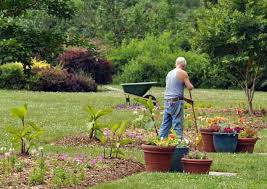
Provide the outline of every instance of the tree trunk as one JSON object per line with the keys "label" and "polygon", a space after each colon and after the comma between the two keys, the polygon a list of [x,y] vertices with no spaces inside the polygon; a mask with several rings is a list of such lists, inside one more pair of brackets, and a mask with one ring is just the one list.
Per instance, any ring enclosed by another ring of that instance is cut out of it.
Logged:
{"label": "tree trunk", "polygon": [[254,114],[253,105],[252,101],[247,102],[249,103],[249,107],[247,108],[249,108],[249,112],[251,115]]}
{"label": "tree trunk", "polygon": [[255,89],[255,79],[252,84],[252,86],[248,86],[248,83],[245,84],[245,86],[244,90],[247,97],[248,106],[248,110],[251,115],[254,114],[253,105],[253,101]]}

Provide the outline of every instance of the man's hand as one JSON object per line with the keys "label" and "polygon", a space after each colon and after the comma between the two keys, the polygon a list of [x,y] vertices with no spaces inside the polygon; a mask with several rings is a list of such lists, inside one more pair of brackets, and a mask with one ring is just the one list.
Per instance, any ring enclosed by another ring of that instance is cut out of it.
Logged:
{"label": "man's hand", "polygon": [[184,98],[184,102],[185,101],[190,104],[193,105],[194,103],[194,101],[190,99],[186,98]]}

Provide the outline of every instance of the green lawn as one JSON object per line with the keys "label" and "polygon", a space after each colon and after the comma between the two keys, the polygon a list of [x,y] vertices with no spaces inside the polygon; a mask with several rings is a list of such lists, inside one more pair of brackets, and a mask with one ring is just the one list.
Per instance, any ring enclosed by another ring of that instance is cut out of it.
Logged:
{"label": "green lawn", "polygon": [[[27,103],[29,107],[29,118],[37,123],[45,129],[45,134],[43,138],[46,144],[44,145],[46,153],[51,152],[74,154],[84,153],[93,156],[97,156],[101,154],[102,149],[98,147],[76,147],[54,146],[49,143],[63,136],[75,133],[86,132],[86,123],[88,119],[85,109],[88,103],[99,108],[112,107],[125,102],[124,95],[118,92],[102,90],[102,92],[94,93],[54,93],[0,90],[0,139],[1,145],[8,146],[10,143],[9,138],[2,128],[9,124],[18,124],[19,122],[10,116],[9,111],[12,108]],[[96,188],[183,188],[252,188],[267,188],[267,156],[252,154],[210,154],[214,162],[211,169],[214,171],[222,171],[235,172],[239,175],[235,177],[220,177],[201,175],[191,175],[171,173],[164,173],[150,174],[144,173],[128,177],[121,180],[96,186]],[[198,89],[193,91],[193,96],[196,102],[196,106],[204,106],[207,104],[215,108],[227,108],[244,107],[246,100],[243,91],[233,90],[210,90]],[[119,120],[131,119],[133,112],[128,110],[118,110],[107,116],[103,121],[107,123],[113,123]],[[256,92],[254,101],[256,109],[267,108],[267,93],[261,92]],[[261,140],[256,144],[255,152],[267,152],[267,129],[260,132]],[[137,149],[125,149],[127,157],[143,162],[143,152]],[[150,92],[162,103],[164,89],[155,87]]]}

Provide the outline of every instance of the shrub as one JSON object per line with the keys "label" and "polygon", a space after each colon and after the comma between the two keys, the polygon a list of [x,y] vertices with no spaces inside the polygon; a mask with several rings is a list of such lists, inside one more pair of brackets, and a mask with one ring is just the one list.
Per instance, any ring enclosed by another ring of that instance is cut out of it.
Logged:
{"label": "shrub", "polygon": [[38,60],[37,58],[33,58],[31,59],[32,67],[31,65],[32,69],[37,68],[50,68],[51,67],[49,63],[45,60]]}
{"label": "shrub", "polygon": [[52,68],[47,69],[40,68],[31,70],[33,71],[33,77],[31,78],[30,85],[30,89],[40,91],[60,91],[79,92],[83,92],[96,91],[97,87],[95,81],[88,77],[82,76],[78,76],[74,74],[70,73],[68,73],[66,69]]}
{"label": "shrub", "polygon": [[169,71],[175,67],[175,61],[178,56],[184,56],[187,60],[188,63],[187,70],[193,83],[195,87],[202,85],[202,81],[206,79],[205,70],[209,65],[209,60],[207,56],[203,54],[198,54],[194,52],[189,51],[187,52],[181,49],[181,40],[177,38],[168,32],[164,32],[161,36],[157,37],[149,35],[143,40],[139,40],[133,39],[127,46],[124,42],[121,47],[110,52],[109,57],[113,62],[116,68],[118,73],[115,81],[120,82],[132,82],[153,81],[157,81],[161,86],[165,86],[165,79],[166,75]]}
{"label": "shrub", "polygon": [[21,63],[15,62],[13,63],[8,63],[0,66],[0,88],[15,89],[21,89],[24,87],[25,83],[25,79],[23,71],[23,66]]}
{"label": "shrub", "polygon": [[60,55],[58,59],[61,65],[70,72],[72,73],[90,75],[96,82],[97,83],[102,84],[106,84],[111,82],[112,80],[112,66],[111,62],[102,59],[98,59],[93,51],[87,50],[89,49],[79,48],[73,48],[68,50],[67,50],[62,54]]}

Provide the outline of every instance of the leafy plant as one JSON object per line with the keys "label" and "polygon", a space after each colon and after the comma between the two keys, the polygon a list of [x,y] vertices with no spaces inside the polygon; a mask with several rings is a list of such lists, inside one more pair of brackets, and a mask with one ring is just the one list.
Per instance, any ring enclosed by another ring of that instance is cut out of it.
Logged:
{"label": "leafy plant", "polygon": [[76,75],[68,72],[66,69],[54,68],[35,68],[31,71],[33,72],[33,76],[30,80],[29,85],[31,90],[44,91],[61,91],[82,92],[86,92],[95,91],[97,90],[97,86],[94,80],[93,80],[89,77]]}
{"label": "leafy plant", "polygon": [[84,178],[85,177],[84,168],[83,166],[78,166],[72,170],[69,170],[63,167],[59,167],[55,168],[53,172],[53,176],[52,180],[53,188],[60,188],[69,186],[73,186],[79,184]]}
{"label": "leafy plant", "polygon": [[139,98],[135,98],[135,102],[136,101],[140,103],[145,106],[145,107],[148,111],[150,116],[151,121],[150,124],[153,125],[155,132],[158,137],[159,133],[158,135],[158,129],[155,123],[154,110],[155,112],[155,106],[153,102],[151,97],[148,98],[150,99],[145,100],[147,99]]}
{"label": "leafy plant", "polygon": [[23,71],[23,66],[22,64],[18,62],[13,62],[15,63],[8,63],[0,66],[0,88],[17,89],[19,89],[24,88],[26,80]]}
{"label": "leafy plant", "polygon": [[[127,138],[123,138],[123,135],[126,130],[128,123],[127,121],[122,121],[122,122],[112,125],[111,130],[111,134],[110,138],[107,138],[107,140],[103,142],[105,144],[109,146],[110,146],[109,157],[115,157],[117,158],[119,154],[120,155],[124,156],[124,154],[121,150],[120,147],[127,144],[131,142],[131,140]],[[104,159],[106,156],[106,150],[104,147]]]}
{"label": "leafy plant", "polygon": [[21,126],[19,127],[14,126],[10,126],[6,128],[6,131],[13,136],[13,142],[19,144],[20,144],[21,154],[28,155],[30,150],[32,146],[36,145],[39,141],[39,137],[43,134],[44,130],[32,122],[26,122],[26,120],[25,119],[28,113],[28,108],[26,103],[25,105],[17,108],[13,108],[11,111],[12,116],[19,119],[21,122]]}
{"label": "leafy plant", "polygon": [[39,185],[44,183],[45,173],[45,169],[35,168],[33,168],[30,172],[28,181],[31,186]]}
{"label": "leafy plant", "polygon": [[88,105],[87,108],[87,112],[89,113],[90,119],[88,124],[87,124],[89,132],[90,139],[94,137],[100,140],[101,141],[105,141],[106,139],[104,134],[103,133],[102,128],[106,126],[104,126],[98,123],[98,120],[102,117],[112,112],[112,110],[110,109],[97,110],[92,107],[93,106]]}
{"label": "leafy plant", "polygon": [[240,132],[239,137],[242,138],[256,138],[257,136],[258,131],[255,129],[250,127],[246,127]]}
{"label": "leafy plant", "polygon": [[185,156],[185,158],[190,159],[208,159],[207,154],[206,152],[201,152],[197,150],[195,151],[190,151],[188,155]]}
{"label": "leafy plant", "polygon": [[98,58],[96,53],[93,51],[88,49],[82,48],[72,48],[65,51],[65,52],[60,55],[58,59],[63,68],[68,70],[68,72],[76,74],[81,74],[85,75],[90,76],[99,84],[106,84],[111,82],[112,80],[112,76],[113,68],[111,62],[108,61],[103,59]]}

